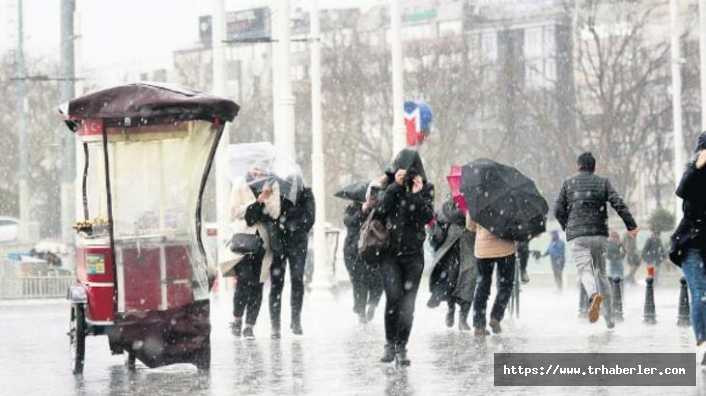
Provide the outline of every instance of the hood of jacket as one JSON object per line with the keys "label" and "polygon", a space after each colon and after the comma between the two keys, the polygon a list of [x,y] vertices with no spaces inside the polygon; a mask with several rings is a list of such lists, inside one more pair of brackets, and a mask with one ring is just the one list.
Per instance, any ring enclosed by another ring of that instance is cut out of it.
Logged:
{"label": "hood of jacket", "polygon": [[409,175],[415,176],[419,174],[426,183],[427,179],[421,157],[418,152],[418,151],[410,149],[402,149],[397,155],[390,165],[385,169],[385,173],[391,181],[394,180],[394,176],[397,171],[401,169],[405,169]]}
{"label": "hood of jacket", "polygon": [[706,150],[706,131],[705,131],[703,132],[702,132],[698,139],[697,144],[696,151]]}

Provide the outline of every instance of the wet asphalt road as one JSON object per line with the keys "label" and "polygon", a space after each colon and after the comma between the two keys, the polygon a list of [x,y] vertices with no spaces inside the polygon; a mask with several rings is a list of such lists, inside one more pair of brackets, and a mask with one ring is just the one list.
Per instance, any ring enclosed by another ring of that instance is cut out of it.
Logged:
{"label": "wet asphalt road", "polygon": [[[450,395],[495,394],[528,395],[535,394],[610,395],[614,394],[691,395],[706,393],[706,381],[697,367],[697,387],[662,388],[592,387],[493,387],[493,352],[696,352],[690,328],[676,328],[677,289],[657,289],[658,325],[648,326],[642,323],[643,289],[626,289],[626,320],[610,332],[602,323],[591,325],[576,317],[576,291],[572,288],[559,295],[549,288],[529,285],[523,292],[522,316],[518,319],[505,318],[503,334],[480,339],[444,326],[444,307],[431,310],[425,306],[427,294],[419,293],[414,331],[408,348],[413,365],[405,370],[378,363],[384,342],[381,309],[373,323],[360,326],[351,311],[352,303],[348,290],[335,297],[327,292],[315,292],[306,296],[304,318],[305,336],[295,337],[285,331],[280,341],[269,339],[269,318],[265,302],[256,331],[256,340],[235,339],[229,331],[230,298],[214,297],[212,308],[212,367],[209,373],[199,373],[191,365],[175,365],[151,370],[139,363],[136,372],[129,372],[124,365],[124,356],[110,356],[106,337],[88,337],[86,348],[86,367],[83,376],[75,377],[70,370],[67,330],[69,307],[64,301],[0,301],[0,395],[238,395],[253,394],[276,395],[304,394],[321,395]],[[283,324],[288,325],[288,308],[285,304]]]}

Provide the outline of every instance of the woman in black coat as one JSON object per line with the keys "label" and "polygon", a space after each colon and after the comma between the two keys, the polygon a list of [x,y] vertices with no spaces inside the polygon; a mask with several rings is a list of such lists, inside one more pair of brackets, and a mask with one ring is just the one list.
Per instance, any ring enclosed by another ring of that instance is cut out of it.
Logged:
{"label": "woman in black coat", "polygon": [[[706,297],[706,275],[704,271],[704,265],[706,261],[706,132],[703,132],[699,138],[696,151],[695,159],[688,164],[675,195],[683,199],[683,217],[671,239],[670,259],[681,268],[690,290],[691,300],[691,319],[697,346],[706,342],[706,305],[704,301]],[[701,364],[706,366],[706,356],[705,354]]]}
{"label": "woman in black coat", "polygon": [[385,322],[386,344],[381,362],[391,362],[397,359],[400,365],[406,366],[410,364],[407,354],[406,346],[411,332],[416,297],[424,265],[423,244],[426,237],[425,225],[433,219],[433,202],[434,186],[427,181],[421,158],[416,150],[404,149],[397,156],[393,162],[387,169],[380,201],[376,209],[376,216],[386,224],[390,234],[389,249],[381,258],[380,266],[383,278],[383,283],[386,297]]}
{"label": "woman in black coat", "polygon": [[344,223],[347,229],[346,238],[344,242],[344,261],[350,277],[353,289],[354,305],[353,311],[358,315],[360,323],[365,323],[373,319],[376,308],[383,292],[382,281],[379,268],[368,265],[363,259],[358,252],[358,243],[361,225],[368,214],[364,203],[354,201],[346,207],[344,217]]}

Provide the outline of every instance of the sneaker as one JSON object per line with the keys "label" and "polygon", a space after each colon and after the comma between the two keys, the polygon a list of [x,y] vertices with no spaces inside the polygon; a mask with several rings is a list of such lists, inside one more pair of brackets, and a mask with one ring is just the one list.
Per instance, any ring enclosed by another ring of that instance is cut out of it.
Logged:
{"label": "sneaker", "polygon": [[521,273],[521,279],[522,283],[528,283],[530,280],[526,270],[523,270]]}
{"label": "sneaker", "polygon": [[613,329],[615,326],[615,322],[611,320],[612,321],[606,321],[606,325],[608,329]]}
{"label": "sneaker", "polygon": [[403,346],[399,346],[397,347],[396,356],[397,362],[399,366],[403,367],[407,367],[411,365],[411,361],[408,357],[406,348],[402,347]]}
{"label": "sneaker", "polygon": [[603,300],[603,296],[598,293],[594,293],[590,299],[590,304],[588,312],[588,316],[589,322],[594,323],[598,320],[600,313],[600,307]]}
{"label": "sneaker", "polygon": [[293,334],[296,335],[303,335],[303,329],[300,322],[298,321],[296,321],[292,323],[291,328]]}
{"label": "sneaker", "polygon": [[386,344],[384,348],[384,352],[382,358],[379,360],[384,363],[390,363],[394,361],[395,357],[395,349],[394,345],[390,344]]}
{"label": "sneaker", "polygon": [[249,325],[246,325],[243,331],[243,337],[249,339],[253,339],[255,338],[254,334],[253,327]]}
{"label": "sneaker", "polygon": [[455,320],[455,310],[451,309],[449,309],[446,315],[446,320],[445,320],[447,328],[451,328],[454,326]]}
{"label": "sneaker", "polygon": [[366,318],[367,322],[371,322],[373,319],[375,315],[376,306],[371,304],[371,305],[368,306],[367,311]]}
{"label": "sneaker", "polygon": [[489,325],[491,328],[493,332],[493,333],[498,334],[502,332],[502,329],[499,321],[495,319],[491,319],[489,323]]}
{"label": "sneaker", "polygon": [[242,318],[234,318],[234,320],[231,324],[231,330],[234,336],[239,337],[241,336],[242,328]]}
{"label": "sneaker", "polygon": [[430,298],[427,303],[427,307],[430,308],[434,308],[438,307],[441,303],[441,299],[435,294],[432,294]]}
{"label": "sneaker", "polygon": [[479,337],[483,337],[491,334],[490,333],[486,328],[476,328],[478,327],[474,328],[474,336]]}

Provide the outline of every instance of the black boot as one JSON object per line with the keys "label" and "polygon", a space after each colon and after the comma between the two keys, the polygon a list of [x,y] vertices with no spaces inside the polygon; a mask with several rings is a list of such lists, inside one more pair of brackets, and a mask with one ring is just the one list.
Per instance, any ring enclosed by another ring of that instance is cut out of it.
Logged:
{"label": "black boot", "polygon": [[394,361],[395,357],[395,345],[389,343],[385,345],[383,355],[380,361],[384,363],[390,363]]}
{"label": "black boot", "polygon": [[237,316],[231,324],[231,329],[234,336],[239,337],[241,336],[242,330],[242,322],[243,324],[242,318],[237,318]]}
{"label": "black boot", "polygon": [[446,326],[451,329],[454,325],[455,319],[455,304],[453,303],[449,303],[448,307],[449,307],[446,317]]}
{"label": "black boot", "polygon": [[280,339],[281,337],[281,328],[279,323],[272,323],[271,338],[274,339]]}
{"label": "black boot", "polygon": [[470,331],[471,329],[467,322],[471,307],[471,303],[463,303],[460,310],[459,317],[459,321],[458,326],[460,331]]}
{"label": "black boot", "polygon": [[251,325],[246,325],[243,331],[243,337],[247,339],[253,339],[255,338],[253,328]]}
{"label": "black boot", "polygon": [[403,345],[398,345],[396,349],[396,356],[397,362],[399,366],[406,367],[411,365],[411,360],[408,358],[407,353],[406,347]]}
{"label": "black boot", "polygon": [[369,304],[371,305],[368,305],[366,318],[367,322],[371,322],[373,319],[375,315],[376,306],[373,304]]}
{"label": "black boot", "polygon": [[292,333],[295,335],[303,335],[303,329],[300,320],[294,320],[291,326]]}

